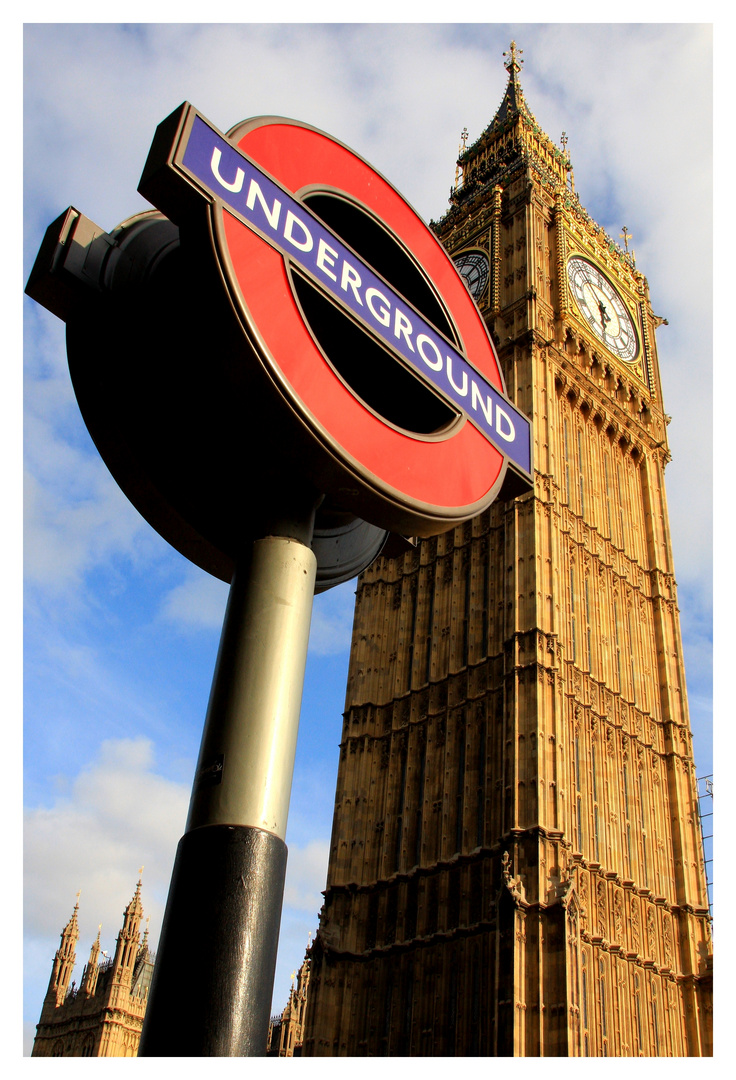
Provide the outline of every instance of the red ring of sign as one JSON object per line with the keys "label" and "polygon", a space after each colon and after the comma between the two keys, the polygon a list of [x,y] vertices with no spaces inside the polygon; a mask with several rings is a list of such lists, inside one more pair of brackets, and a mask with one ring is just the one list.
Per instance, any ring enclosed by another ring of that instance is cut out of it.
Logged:
{"label": "red ring of sign", "polygon": [[[276,367],[328,445],[338,450],[362,479],[368,471],[377,490],[411,508],[462,520],[481,511],[497,494],[505,457],[468,421],[452,427],[445,437],[421,438],[392,427],[364,405],[338,376],[315,343],[293,293],[284,257],[222,206],[215,209],[215,231],[260,338]],[[351,150],[312,127],[281,119],[257,118],[236,126],[227,137],[294,195],[308,188],[337,190],[365,205],[394,233],[426,272],[449,312],[466,355],[489,381],[504,391],[498,360],[482,319],[447,254],[425,224],[392,186]]]}

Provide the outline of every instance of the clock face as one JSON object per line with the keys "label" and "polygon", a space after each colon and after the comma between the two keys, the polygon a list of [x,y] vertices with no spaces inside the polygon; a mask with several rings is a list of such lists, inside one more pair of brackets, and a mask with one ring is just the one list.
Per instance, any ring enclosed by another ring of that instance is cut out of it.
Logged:
{"label": "clock face", "polygon": [[597,338],[617,357],[627,363],[632,363],[636,360],[639,350],[637,335],[633,322],[622,298],[610,282],[595,265],[582,258],[575,257],[568,260],[567,269],[569,285],[578,307],[584,319]]}
{"label": "clock face", "polygon": [[454,265],[464,280],[468,289],[475,300],[478,301],[482,295],[487,285],[489,273],[489,259],[485,253],[478,251],[460,253],[453,258]]}

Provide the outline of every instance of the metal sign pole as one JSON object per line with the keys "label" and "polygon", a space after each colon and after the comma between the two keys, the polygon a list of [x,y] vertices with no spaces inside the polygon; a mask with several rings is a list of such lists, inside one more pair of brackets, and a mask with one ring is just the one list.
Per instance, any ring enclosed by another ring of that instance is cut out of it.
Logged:
{"label": "metal sign pole", "polygon": [[254,541],[249,556],[235,570],[227,607],[185,834],[179,842],[138,1056],[265,1056],[287,859],[285,836],[316,573],[316,559],[308,544],[279,534]]}

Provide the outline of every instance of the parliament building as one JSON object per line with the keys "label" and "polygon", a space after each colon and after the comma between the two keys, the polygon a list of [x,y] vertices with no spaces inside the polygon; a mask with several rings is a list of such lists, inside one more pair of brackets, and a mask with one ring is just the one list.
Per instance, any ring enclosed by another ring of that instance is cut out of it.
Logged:
{"label": "parliament building", "polygon": [[134,895],[125,908],[113,958],[101,953],[99,929],[78,987],[72,979],[76,958],[76,946],[79,936],[78,918],[79,900],[61,935],[60,945],[53,959],[52,970],[38,1025],[31,1056],[76,1057],[136,1057],[155,959],[148,947],[148,928],[141,937],[140,930],[143,913],[139,879]]}
{"label": "parliament building", "polygon": [[326,893],[313,946],[303,1056],[699,1056],[712,1054],[712,953],[709,912],[664,476],[669,454],[655,335],[659,323],[634,258],[590,218],[575,192],[570,157],[541,130],[521,91],[519,52],[513,43],[507,57],[508,83],[496,115],[478,140],[462,149],[450,209],[434,229],[461,271],[496,342],[509,396],[533,421],[534,485],[526,493],[507,492],[479,517],[402,555],[380,558],[359,577]]}

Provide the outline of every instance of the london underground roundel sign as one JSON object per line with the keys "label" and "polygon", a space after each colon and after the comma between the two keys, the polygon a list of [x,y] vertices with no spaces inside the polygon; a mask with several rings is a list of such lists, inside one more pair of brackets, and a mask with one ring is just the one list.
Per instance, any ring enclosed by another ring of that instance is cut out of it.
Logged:
{"label": "london underground roundel sign", "polygon": [[283,402],[284,414],[308,431],[310,482],[381,527],[428,536],[476,515],[496,497],[509,465],[526,480],[532,471],[530,422],[507,398],[497,355],[477,308],[443,247],[397,191],[362,159],[338,141],[307,125],[282,118],[257,118],[238,125],[224,136],[187,102],[160,125],[138,189],[184,231],[192,222],[207,222],[211,248],[250,349]]}

